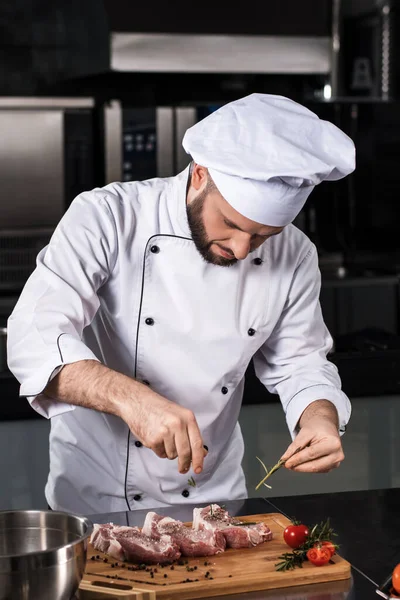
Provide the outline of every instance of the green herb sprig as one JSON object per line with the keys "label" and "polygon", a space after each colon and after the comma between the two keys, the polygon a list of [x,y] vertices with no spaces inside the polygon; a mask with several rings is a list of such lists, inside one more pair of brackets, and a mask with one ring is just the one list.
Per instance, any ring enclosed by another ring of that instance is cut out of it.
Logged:
{"label": "green herb sprig", "polygon": [[302,568],[305,560],[305,552],[298,550],[293,550],[292,552],[288,552],[284,553],[278,557],[281,561],[275,565],[276,571],[283,571],[292,570],[298,567]]}
{"label": "green herb sprig", "polygon": [[[331,542],[338,550],[338,545],[334,543],[333,538],[337,536],[330,524],[329,518],[324,522],[322,522],[313,526],[304,543],[293,551],[284,553],[277,558],[281,561],[274,565],[277,571],[282,571],[291,570],[297,567],[302,567],[303,563],[306,559],[308,550],[320,542],[327,541]],[[297,522],[294,518],[291,522]]]}
{"label": "green herb sprig", "polygon": [[193,477],[193,476],[188,479],[188,485],[192,487],[196,487],[196,483]]}
{"label": "green herb sprig", "polygon": [[[263,485],[271,489],[271,488],[272,487],[265,483],[268,478],[279,469],[284,465],[287,459],[285,460],[280,459],[270,470],[266,467],[263,461],[257,456],[256,457],[259,462],[260,462],[264,469],[266,473],[265,477],[258,483],[255,489],[257,490]],[[292,456],[304,448],[298,447],[292,455]]]}

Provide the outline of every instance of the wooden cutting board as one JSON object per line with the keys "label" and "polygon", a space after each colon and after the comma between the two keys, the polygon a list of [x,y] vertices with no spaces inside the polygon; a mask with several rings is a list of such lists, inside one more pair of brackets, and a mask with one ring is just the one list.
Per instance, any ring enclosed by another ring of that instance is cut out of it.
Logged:
{"label": "wooden cutting board", "polygon": [[[324,566],[317,567],[306,561],[302,567],[291,571],[281,572],[276,571],[275,566],[279,555],[290,550],[283,540],[283,531],[290,521],[279,513],[240,517],[240,521],[265,522],[273,532],[273,540],[253,548],[237,550],[229,549],[217,556],[202,558],[184,559],[187,564],[162,567],[157,567],[152,578],[148,570],[128,570],[133,566],[126,563],[112,567],[117,561],[97,551],[89,543],[86,570],[81,583],[79,596],[80,600],[106,600],[122,598],[129,600],[188,600],[223,595],[341,580],[350,579],[351,565],[338,555],[334,556],[331,562]],[[154,567],[147,567],[154,571]]]}

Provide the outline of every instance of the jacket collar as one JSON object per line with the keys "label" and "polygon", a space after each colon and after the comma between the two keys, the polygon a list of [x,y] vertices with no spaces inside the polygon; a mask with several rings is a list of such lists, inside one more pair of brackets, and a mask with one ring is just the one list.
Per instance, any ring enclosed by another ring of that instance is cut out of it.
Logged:
{"label": "jacket collar", "polygon": [[186,169],[171,179],[170,200],[171,198],[171,217],[174,223],[174,229],[176,230],[176,234],[186,238],[192,238],[187,217],[186,200],[186,193],[189,174],[189,165]]}

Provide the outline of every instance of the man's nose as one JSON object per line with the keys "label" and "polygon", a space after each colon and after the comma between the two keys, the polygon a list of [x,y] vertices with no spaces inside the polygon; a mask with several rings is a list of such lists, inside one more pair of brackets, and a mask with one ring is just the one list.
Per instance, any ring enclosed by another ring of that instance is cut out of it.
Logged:
{"label": "man's nose", "polygon": [[248,255],[250,251],[250,238],[247,234],[243,235],[242,233],[232,241],[231,248],[234,255],[237,260],[241,260],[245,259]]}

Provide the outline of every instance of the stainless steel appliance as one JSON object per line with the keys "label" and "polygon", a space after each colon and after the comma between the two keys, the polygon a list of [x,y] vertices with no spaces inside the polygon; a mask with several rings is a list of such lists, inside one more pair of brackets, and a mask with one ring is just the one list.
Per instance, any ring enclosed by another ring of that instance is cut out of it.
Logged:
{"label": "stainless steel appliance", "polygon": [[[90,136],[86,140],[87,148],[84,148],[84,136],[79,139],[73,127],[84,129],[81,117],[86,116],[89,121],[94,103],[91,98],[22,98],[0,97],[0,176],[2,184],[0,190],[0,228],[39,227],[54,226],[63,214],[71,181],[84,175],[89,179],[87,166],[83,161],[91,161],[89,148]],[[75,150],[73,165],[69,161],[72,146]],[[75,173],[70,172],[75,164]],[[78,126],[73,122],[78,118]]]}
{"label": "stainless steel appliance", "polygon": [[245,11],[231,7],[228,16],[222,7],[206,1],[200,14],[194,19],[183,0],[175,2],[173,12],[166,3],[159,2],[155,11],[153,5],[134,6],[121,0],[106,0],[105,5],[109,18],[111,71],[133,73],[137,72],[222,73],[327,73],[331,71],[332,53],[338,51],[334,42],[336,14],[340,6],[340,0],[304,0],[300,3],[296,0],[271,0],[265,4],[254,3],[247,6]]}
{"label": "stainless steel appliance", "polygon": [[59,512],[23,510],[19,511],[0,511],[0,600],[70,600],[77,590],[83,575],[87,557],[87,540],[93,529],[92,523],[86,518]]}
{"label": "stainless steel appliance", "polygon": [[398,54],[398,38],[400,30],[399,4],[394,0],[365,0],[354,6],[350,2],[344,5],[343,33],[342,37],[346,60],[343,64],[343,71],[342,94],[354,99],[369,99],[375,101],[386,101],[396,98],[398,94],[398,75],[399,71]]}
{"label": "stainless steel appliance", "polygon": [[179,107],[137,107],[123,106],[120,101],[114,100],[105,108],[106,182],[141,180],[156,177],[167,177],[172,176],[183,170],[189,163],[190,159],[182,147],[182,140],[186,129],[219,107],[219,104]]}
{"label": "stainless steel appliance", "polygon": [[0,97],[0,250],[0,290],[20,290],[35,265],[35,259],[39,250],[46,245],[55,227],[72,199],[80,192],[94,187],[93,146],[92,142],[93,128],[92,118],[93,100],[89,98],[24,98]]}

